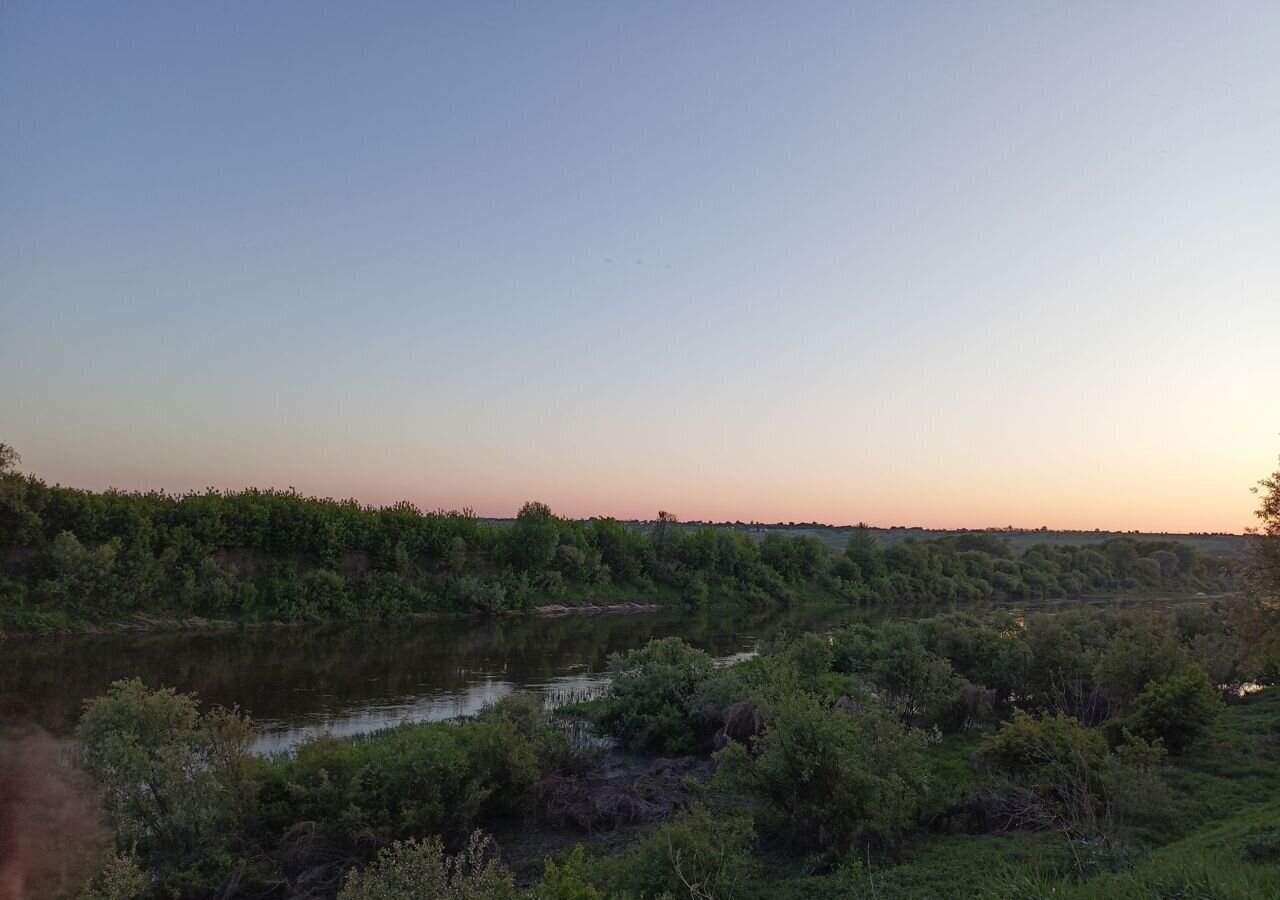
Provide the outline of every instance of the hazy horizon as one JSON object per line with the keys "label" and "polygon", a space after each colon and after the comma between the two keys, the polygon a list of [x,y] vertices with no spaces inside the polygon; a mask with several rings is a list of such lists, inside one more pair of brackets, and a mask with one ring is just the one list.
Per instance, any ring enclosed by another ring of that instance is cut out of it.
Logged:
{"label": "hazy horizon", "polygon": [[587,4],[315,7],[285,2],[255,7],[10,3],[0,13],[0,438],[23,453],[22,469],[54,482],[95,489],[295,487],[303,493],[510,516],[529,498],[571,517],[651,518],[659,508],[693,519],[1237,533],[1254,523],[1252,486],[1280,455],[1280,367],[1270,362],[1280,326],[1280,6],[1270,3],[1144,7],[898,6],[719,4],[610,9]]}
{"label": "hazy horizon", "polygon": [[[1031,532],[1045,528],[1050,532],[1170,534],[1214,534],[1243,535],[1248,526],[1233,531],[1202,529],[1175,530],[1142,528],[1112,528],[1105,525],[1082,527],[1055,526],[1052,522],[1026,523],[1015,522],[978,524],[969,523],[934,525],[915,522],[874,522],[859,518],[835,521],[788,517],[765,519],[736,516],[712,518],[681,514],[678,510],[657,506],[650,512],[633,515],[620,515],[604,510],[588,513],[568,512],[551,505],[552,511],[566,518],[585,520],[599,518],[614,518],[620,521],[653,522],[662,511],[673,514],[683,523],[733,524],[771,526],[810,526],[846,528],[864,525],[877,530],[916,529],[935,531],[1000,531],[1008,529]],[[144,491],[157,490],[176,495],[209,490],[232,492],[244,490],[295,490],[302,495],[340,502],[354,501],[363,506],[384,507],[408,501],[424,512],[456,512],[468,510],[481,519],[513,520],[519,508],[506,511],[480,511],[468,504],[449,506],[422,502],[406,496],[370,501],[359,497],[304,490],[293,484],[282,485],[266,484],[185,486],[177,489],[150,483],[132,485],[110,484],[75,484],[44,478],[46,482],[89,491],[121,490],[126,491]],[[19,472],[43,478],[42,474],[23,462],[16,467]],[[544,502],[540,498],[530,497],[520,503],[531,501]]]}

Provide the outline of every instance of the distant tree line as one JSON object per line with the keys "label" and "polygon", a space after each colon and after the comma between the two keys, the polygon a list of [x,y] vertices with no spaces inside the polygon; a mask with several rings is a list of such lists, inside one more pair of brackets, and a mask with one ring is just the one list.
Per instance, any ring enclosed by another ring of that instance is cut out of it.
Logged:
{"label": "distant tree line", "polygon": [[719,601],[761,605],[813,600],[864,601],[956,601],[1053,598],[1126,591],[1210,592],[1230,586],[1232,564],[1176,542],[1119,538],[1084,546],[1035,546],[1018,555],[998,536],[973,532],[927,541],[905,541],[884,549],[868,529],[857,529],[843,549],[835,550],[813,535],[766,534],[761,538],[712,526],[690,530],[666,512],[642,529],[607,518],[584,521],[559,518],[543,503],[527,502],[510,524],[488,524],[467,510],[425,512],[406,502],[379,508],[277,490],[209,491],[177,495],[160,492],[90,491],[52,485],[13,470],[17,455],[8,452],[0,477],[0,630],[53,630],[143,617],[186,619],[197,617],[246,622],[359,620],[428,612],[498,613],[548,603],[580,604],[597,600],[700,605]]}

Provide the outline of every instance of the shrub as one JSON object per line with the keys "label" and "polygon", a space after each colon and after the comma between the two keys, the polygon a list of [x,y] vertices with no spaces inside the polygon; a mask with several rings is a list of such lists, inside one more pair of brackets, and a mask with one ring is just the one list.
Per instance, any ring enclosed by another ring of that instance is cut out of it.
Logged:
{"label": "shrub", "polygon": [[868,626],[860,624],[846,626],[836,632],[832,639],[832,668],[837,672],[845,674],[859,674],[868,672],[878,652],[878,640],[876,632]]}
{"label": "shrub", "polygon": [[1095,669],[1095,679],[1106,697],[1124,711],[1131,709],[1135,700],[1149,682],[1164,680],[1190,667],[1186,653],[1171,633],[1153,626],[1128,629],[1116,635],[1099,657]]}
{"label": "shrub", "polygon": [[1108,757],[1107,742],[1100,732],[1087,729],[1076,719],[1060,714],[1036,718],[1018,709],[1011,721],[1005,723],[997,734],[986,739],[979,750],[979,759],[1005,780],[999,799],[1006,827],[1052,828],[1074,837],[1093,837],[1101,832],[1105,806],[1104,780]]}
{"label": "shrub", "polygon": [[671,820],[623,855],[597,863],[593,877],[611,896],[627,893],[644,898],[677,897],[701,900],[732,900],[741,884],[750,876],[753,867],[749,852],[755,837],[750,820],[739,817],[714,816],[703,809],[697,809]]}
{"label": "shrub", "polygon": [[544,773],[563,762],[569,755],[568,737],[549,724],[540,704],[520,695],[495,704],[476,719],[458,723],[408,724],[358,738],[317,737],[304,742],[293,755],[272,765],[262,792],[263,811],[269,825],[280,830],[300,821],[322,821],[342,839],[353,841],[365,834],[387,841],[435,833],[451,838],[468,832],[479,819],[514,812]]}
{"label": "shrub", "polygon": [[1129,726],[1134,733],[1152,740],[1161,740],[1171,753],[1180,753],[1210,725],[1222,707],[1221,698],[1203,671],[1194,667],[1182,675],[1175,675],[1163,681],[1149,683],[1136,698],[1134,713],[1129,718]]}
{"label": "shrub", "polygon": [[790,642],[779,655],[779,658],[788,662],[794,666],[802,684],[812,687],[825,675],[831,671],[834,659],[830,640],[821,635],[809,634]]}
{"label": "shrub", "polygon": [[755,740],[750,752],[740,743],[731,744],[718,754],[721,784],[746,791],[762,803],[768,829],[789,842],[809,847],[846,850],[865,836],[893,842],[914,822],[928,782],[922,751],[927,741],[921,732],[904,728],[882,708],[872,705],[853,711],[832,709],[813,695],[801,692],[769,704],[764,733]]}
{"label": "shrub", "polygon": [[77,896],[75,900],[135,900],[143,895],[150,886],[150,880],[131,855],[113,853],[92,876]]}
{"label": "shrub", "polygon": [[701,683],[712,675],[714,668],[711,657],[675,637],[650,642],[643,648],[611,657],[609,667],[612,689],[602,720],[626,745],[672,753],[690,752],[695,748],[705,726],[695,713],[693,700]]}
{"label": "shrub", "polygon": [[510,874],[500,862],[491,856],[489,839],[476,831],[462,852],[454,856],[446,855],[438,837],[423,841],[397,842],[379,854],[377,861],[367,869],[349,873],[337,900],[484,900],[516,900],[519,896]]}
{"label": "shrub", "polygon": [[947,660],[926,650],[914,625],[902,623],[887,626],[882,629],[880,652],[871,667],[871,678],[885,690],[890,703],[907,723],[925,714],[936,720],[946,705],[956,697],[962,685]]}
{"label": "shrub", "polygon": [[556,599],[563,597],[567,590],[567,584],[563,575],[559,571],[552,570],[539,573],[534,580],[537,589],[549,597]]}
{"label": "shrub", "polygon": [[604,895],[585,878],[585,855],[582,847],[578,845],[560,866],[550,859],[546,860],[542,879],[532,890],[530,900],[604,900]]}
{"label": "shrub", "polygon": [[115,682],[105,696],[89,701],[76,731],[84,766],[101,784],[107,809],[121,841],[135,844],[150,866],[173,883],[204,883],[226,871],[239,830],[252,813],[259,762],[249,754],[250,723],[236,711],[217,709],[201,713],[196,698],[166,689],[151,691],[136,679]]}
{"label": "shrub", "polygon": [[1061,618],[1040,615],[1029,618],[1025,630],[1018,643],[1024,649],[1025,657],[1019,660],[1016,654],[1011,654],[1008,662],[1012,664],[1015,677],[1012,682],[1023,703],[1035,709],[1050,709],[1083,715],[1083,699],[1092,686],[1092,655],[1082,642],[1079,634],[1067,628]]}
{"label": "shrub", "polygon": [[589,568],[586,554],[579,547],[569,544],[561,544],[555,551],[555,567],[568,579],[581,579],[587,572]]}

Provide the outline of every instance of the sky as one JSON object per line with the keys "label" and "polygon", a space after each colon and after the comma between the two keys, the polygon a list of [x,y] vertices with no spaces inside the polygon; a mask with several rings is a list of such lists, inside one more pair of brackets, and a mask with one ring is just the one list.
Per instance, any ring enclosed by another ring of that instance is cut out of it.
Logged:
{"label": "sky", "polygon": [[1250,485],[1276,468],[1280,439],[1280,11],[1279,3],[397,3],[46,3],[0,2],[0,439],[22,452],[24,472],[84,488],[295,487],[306,493],[507,515],[534,498],[564,515],[650,518],[661,508],[689,519],[1236,532],[1253,523]]}

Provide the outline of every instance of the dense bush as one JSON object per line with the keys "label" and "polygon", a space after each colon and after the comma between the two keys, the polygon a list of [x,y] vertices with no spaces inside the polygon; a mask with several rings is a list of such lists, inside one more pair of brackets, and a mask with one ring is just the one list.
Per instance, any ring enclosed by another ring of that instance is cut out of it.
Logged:
{"label": "dense bush", "polygon": [[[76,735],[76,755],[96,780],[118,844],[81,895],[84,900],[300,896],[349,900],[686,898],[1275,896],[1278,705],[1273,690],[1240,698],[1241,679],[1278,675],[1259,662],[1257,634],[1273,621],[1256,599],[1241,610],[1203,603],[1163,614],[1075,609],[1059,615],[949,615],[769,641],[757,657],[723,666],[674,638],[611,659],[612,689],[599,719],[632,748],[701,754],[700,759],[642,761],[625,753],[634,781],[585,766],[535,697],[512,697],[463,722],[407,726],[355,739],[315,738],[286,756],[263,759],[248,754],[250,724],[234,711],[200,709],[194,698],[123,681],[87,705]],[[10,532],[36,536],[20,577],[3,582],[10,617],[87,615],[93,603],[124,609],[132,590],[181,590],[249,616],[287,608],[305,619],[413,610],[442,583],[474,605],[505,609],[536,591],[618,577],[706,587],[710,593],[821,586],[853,596],[852,584],[905,597],[920,584],[949,597],[995,585],[1097,584],[1100,579],[1184,579],[1200,564],[1188,549],[1117,542],[1081,550],[1035,548],[1018,559],[1000,542],[978,534],[884,551],[864,532],[832,558],[811,541],[765,540],[713,529],[689,532],[665,515],[646,536],[617,523],[569,523],[532,504],[511,528],[432,532],[412,509],[369,511],[337,505],[334,519],[255,517],[220,507],[221,495],[153,499],[47,491],[42,506],[13,498],[44,489],[21,478],[3,482],[0,498]],[[543,879],[522,891],[476,826],[515,832],[537,821],[543,791],[566,784],[607,789],[625,805],[659,811],[599,846],[609,857],[589,860],[580,849],[543,869]],[[249,563],[236,552],[207,553],[231,529],[251,536],[270,561]],[[176,524],[152,513],[189,505],[199,513]],[[42,534],[46,517],[87,526]],[[997,841],[975,832],[1032,831]],[[294,512],[316,502],[292,498],[280,506]]]}
{"label": "dense bush", "polygon": [[866,836],[893,842],[914,822],[929,780],[922,756],[927,739],[921,732],[904,728],[875,703],[855,709],[832,708],[809,693],[800,693],[777,699],[769,708],[763,733],[749,747],[733,742],[718,754],[723,785],[747,792],[762,804],[762,825],[781,840],[803,847],[849,849]]}
{"label": "dense bush", "polygon": [[491,854],[488,840],[476,832],[463,850],[455,856],[447,855],[439,839],[398,842],[380,853],[376,863],[367,869],[350,872],[337,900],[496,900],[516,900],[519,896],[510,873]]}
{"label": "dense bush", "polygon": [[269,830],[281,830],[299,821],[322,822],[336,841],[353,843],[369,837],[382,842],[425,834],[438,834],[454,840],[476,825],[523,809],[542,775],[565,763],[570,755],[567,735],[549,724],[538,699],[519,696],[504,699],[477,717],[457,724],[409,724],[357,738],[316,737],[303,742],[292,755],[276,760],[264,773],[260,796],[261,815]]}
{"label": "dense bush", "polygon": [[[266,759],[249,755],[250,724],[232,710],[201,711],[194,697],[167,690],[150,691],[136,680],[115,683],[107,695],[88,703],[77,731],[78,755],[98,783],[120,847],[138,854],[157,881],[197,897],[214,890],[237,868],[239,880],[270,882],[284,866],[320,874],[368,855],[369,848],[431,835],[458,842],[477,824],[497,822],[528,809],[540,780],[574,762],[566,734],[550,723],[539,699],[515,694],[463,722],[408,725],[349,740],[324,736],[305,741],[293,754]],[[108,897],[129,874],[119,865],[98,879],[98,893]],[[368,880],[356,896],[381,896]],[[298,834],[307,834],[308,850],[294,846]],[[430,852],[417,848],[415,860]]]}
{"label": "dense bush", "polygon": [[1124,629],[1113,638],[1099,656],[1095,669],[1095,677],[1100,691],[1121,711],[1130,710],[1139,695],[1149,683],[1170,678],[1190,666],[1190,660],[1185,650],[1178,642],[1175,634],[1168,628],[1145,624],[1138,627]]}
{"label": "dense bush", "polygon": [[676,753],[693,751],[702,737],[703,725],[694,708],[694,698],[700,686],[710,678],[714,668],[711,657],[676,638],[652,641],[644,648],[612,657],[609,664],[611,694],[601,719],[627,746]]}

